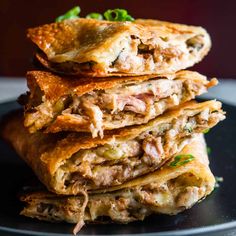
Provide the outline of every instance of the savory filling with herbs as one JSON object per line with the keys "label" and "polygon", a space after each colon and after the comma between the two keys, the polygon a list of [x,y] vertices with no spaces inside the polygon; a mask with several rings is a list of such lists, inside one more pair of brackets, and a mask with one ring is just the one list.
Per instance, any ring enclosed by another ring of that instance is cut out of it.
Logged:
{"label": "savory filling with herbs", "polygon": [[186,60],[191,55],[196,56],[201,49],[204,45],[204,35],[198,35],[188,39],[187,38],[186,42],[176,41],[171,41],[171,47],[170,45],[168,37],[162,38],[163,37],[148,40],[148,42],[144,42],[138,37],[132,36],[127,40],[127,44],[123,46],[122,50],[119,53],[115,61],[113,61],[109,67],[108,71],[115,72],[122,72],[124,73],[132,71],[149,71],[154,72],[160,70],[168,70],[168,67],[172,67],[172,65],[174,69],[182,59]]}
{"label": "savory filling with herbs", "polygon": [[[70,223],[78,223],[74,230],[76,234],[83,224],[83,221],[91,222],[96,221],[104,221],[104,217],[109,217],[110,221],[125,223],[131,222],[137,220],[142,220],[147,216],[153,213],[169,214],[170,215],[176,214],[190,207],[204,197],[208,192],[210,187],[201,179],[190,173],[185,173],[173,179],[171,179],[161,184],[154,180],[152,183],[142,186],[132,187],[128,189],[119,190],[113,193],[95,194],[89,194],[86,199],[82,197],[74,196],[67,197],[51,195],[43,197],[44,195],[32,197],[30,201],[22,199],[22,200],[27,202],[27,205],[21,214],[32,217],[38,218],[42,220],[53,221],[66,221]],[[84,204],[86,200],[86,205]]]}
{"label": "savory filling with herbs", "polygon": [[[161,166],[170,158],[187,144],[191,141],[190,133],[196,133],[203,132],[217,123],[224,118],[223,114],[217,111],[212,111],[206,109],[200,112],[198,111],[190,111],[191,115],[183,115],[168,122],[162,122],[142,133],[137,137],[133,139],[123,141],[116,138],[116,142],[111,142],[101,146],[87,150],[80,150],[60,165],[55,173],[53,180],[53,185],[58,192],[71,193],[75,194],[86,185],[86,189],[93,189],[122,184],[124,182],[154,170]],[[186,159],[181,161],[186,164]]]}
{"label": "savory filling with herbs", "polygon": [[25,120],[24,125],[29,128],[30,132],[35,132],[41,129],[46,129],[46,132],[57,132],[63,130],[70,129],[70,127],[62,124],[57,126],[56,121],[57,117],[63,117],[67,120],[70,120],[77,125],[72,127],[74,131],[90,131],[93,137],[99,136],[103,137],[103,130],[108,129],[114,129],[132,125],[145,123],[161,114],[166,110],[170,108],[193,98],[197,95],[201,94],[207,90],[207,85],[202,82],[195,81],[190,79],[183,80],[179,79],[174,80],[164,79],[153,79],[136,84],[131,82],[111,89],[101,90],[95,90],[80,96],[73,94],[66,96],[55,102],[46,100],[39,89],[29,101],[28,108],[25,113]]}
{"label": "savory filling with herbs", "polygon": [[174,72],[192,66],[196,61],[201,60],[199,58],[202,51],[206,50],[204,46],[205,36],[201,34],[193,36],[186,34],[185,36],[181,36],[186,39],[179,40],[176,35],[176,38],[162,37],[157,37],[144,40],[137,36],[132,35],[122,38],[113,45],[111,50],[113,54],[106,52],[107,57],[103,59],[103,55],[99,58],[100,62],[94,61],[89,61],[81,63],[77,62],[76,58],[72,58],[77,54],[76,50],[48,58],[43,52],[38,52],[37,57],[41,63],[55,71],[61,72],[67,74],[80,74],[92,73],[98,76],[105,76],[107,73],[112,74],[122,73],[127,74],[152,74],[156,73],[160,74]]}

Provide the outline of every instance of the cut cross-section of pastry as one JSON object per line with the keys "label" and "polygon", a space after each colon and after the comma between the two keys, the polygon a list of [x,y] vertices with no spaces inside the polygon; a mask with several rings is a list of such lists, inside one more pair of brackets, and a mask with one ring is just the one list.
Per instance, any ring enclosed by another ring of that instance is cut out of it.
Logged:
{"label": "cut cross-section of pastry", "polygon": [[200,133],[212,127],[225,118],[224,114],[221,109],[221,102],[209,101],[208,102],[198,103],[190,102],[168,112],[144,125],[135,126],[106,132],[103,139],[99,138],[93,138],[89,135],[76,133],[69,133],[46,134],[39,132],[30,134],[23,125],[23,114],[9,116],[6,123],[2,130],[4,138],[10,142],[18,153],[28,164],[34,171],[38,177],[47,187],[51,191],[61,194],[78,194],[82,189],[93,190],[118,185],[159,168],[175,154],[191,141],[195,133]]}
{"label": "cut cross-section of pastry", "polygon": [[201,27],[190,26],[154,20],[147,20],[139,19],[132,22],[116,22],[79,18],[80,19],[66,20],[58,23],[54,23],[32,28],[28,30],[28,37],[37,45],[40,50],[36,55],[39,61],[50,70],[66,74],[87,75],[98,77],[103,76],[110,76],[114,75],[119,76],[130,75],[163,74],[173,72],[189,67],[200,61],[209,51],[211,44],[210,38],[207,32]]}
{"label": "cut cross-section of pastry", "polygon": [[207,91],[208,88],[218,84],[216,79],[208,81],[206,77],[196,72],[188,71],[181,71],[174,74],[159,77],[155,76],[122,77],[118,78],[111,77],[98,80],[94,78],[83,78],[76,80],[70,77],[61,77],[48,72],[36,71],[27,72],[27,81],[30,92],[25,105],[25,119],[24,123],[31,133],[41,130],[47,132],[72,131],[83,132],[91,132],[93,137],[103,137],[104,130],[109,130],[146,123],[161,114],[166,110],[190,100]]}
{"label": "cut cross-section of pastry", "polygon": [[78,223],[73,232],[76,233],[83,226],[84,222],[88,222],[104,223],[103,219],[109,217],[112,222],[126,223],[138,220],[143,220],[145,217],[154,213],[173,215],[191,207],[211,193],[214,188],[215,180],[208,165],[208,159],[206,151],[206,146],[202,135],[197,135],[191,142],[182,149],[178,155],[183,157],[191,155],[193,157],[191,161],[187,162],[186,160],[180,164],[175,166],[170,165],[176,160],[171,160],[160,169],[154,172],[136,179],[114,188],[108,188],[97,193],[90,193],[84,196],[62,196],[53,194],[44,190],[27,187],[27,191],[21,195],[21,201],[25,202],[25,207],[21,213],[23,215],[42,220],[58,222],[63,221],[71,223]]}

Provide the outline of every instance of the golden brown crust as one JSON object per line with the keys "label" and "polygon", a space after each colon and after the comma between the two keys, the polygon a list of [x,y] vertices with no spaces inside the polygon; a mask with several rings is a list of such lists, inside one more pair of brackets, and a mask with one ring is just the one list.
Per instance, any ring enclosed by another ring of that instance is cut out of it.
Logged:
{"label": "golden brown crust", "polygon": [[160,30],[165,30],[174,34],[176,33],[179,34],[183,34],[195,32],[197,32],[195,31],[201,32],[205,30],[201,27],[199,26],[194,26],[182,24],[169,22],[165,21],[156,20],[152,19],[136,19],[134,22],[137,24],[149,27],[160,27]]}
{"label": "golden brown crust", "polygon": [[[72,74],[82,74],[90,76],[122,76],[129,75],[150,74],[154,73],[162,74],[168,72],[174,72],[192,65],[201,60],[208,52],[211,44],[209,36],[203,28],[199,27],[176,24],[154,20],[137,20],[133,22],[117,22],[101,21],[90,19],[78,18],[80,19],[68,20],[57,23],[48,24],[28,30],[28,36],[43,52],[37,53],[37,57],[44,66],[54,71]],[[117,58],[123,47],[124,39],[128,40],[132,36],[140,38],[143,43],[149,44],[150,40],[158,38],[163,39],[166,37],[170,38],[170,41],[176,40],[185,42],[188,38],[192,38],[199,35],[204,36],[203,46],[198,53],[187,60],[181,59],[179,65],[175,68],[171,66],[167,67],[161,67],[153,71],[146,69],[137,72],[131,68],[126,71],[125,70],[115,71],[108,68]],[[82,69],[75,64],[92,63],[98,64],[94,69],[90,68]],[[65,64],[64,69],[60,68],[60,63],[74,62],[74,66]]]}
{"label": "golden brown crust", "polygon": [[[64,77],[48,72],[42,71],[29,71],[26,76],[27,80],[28,87],[32,92],[36,86],[39,86],[41,90],[45,95],[46,99],[54,101],[58,100],[61,97],[73,93],[79,96],[81,96],[86,93],[96,90],[107,89],[111,88],[130,82],[137,83],[157,77],[154,75],[148,76],[122,77],[118,77],[100,78],[99,80],[93,77],[84,77],[76,80],[73,76],[68,77],[64,76]],[[170,78],[175,76],[170,74],[162,77],[168,77]]]}
{"label": "golden brown crust", "polygon": [[[121,35],[125,33],[131,28],[129,23],[118,22],[96,21],[98,20],[79,18],[81,19],[63,21],[59,23],[46,24],[38,27],[29,29],[27,36],[42,50],[46,53],[49,58],[53,56],[55,53],[59,53],[65,50],[74,49],[74,47],[78,46],[82,48],[80,52],[80,57],[79,61],[82,62],[91,61],[86,58],[89,55],[85,54],[94,50],[103,50],[109,48],[113,40],[115,40]],[[133,30],[138,30],[134,26]],[[91,54],[91,58],[93,57]]]}
{"label": "golden brown crust", "polygon": [[214,79],[210,84],[210,81],[207,81],[206,77],[196,72],[184,70],[178,72],[174,74],[168,74],[159,76],[155,75],[128,77],[118,77],[100,78],[99,80],[93,77],[83,77],[78,80],[72,76],[68,77],[64,76],[64,77],[48,72],[42,71],[29,71],[26,76],[28,85],[30,92],[33,92],[36,88],[38,86],[47,100],[55,101],[64,96],[72,93],[81,96],[89,92],[96,90],[103,90],[118,87],[130,83],[135,83],[137,84],[143,81],[155,78],[160,78],[175,79],[199,81],[199,83],[205,84],[207,88],[213,87],[217,83]]}
{"label": "golden brown crust", "polygon": [[[81,19],[63,21],[59,23],[46,24],[35,28],[30,28],[27,35],[37,46],[47,54],[49,58],[56,52],[59,53],[67,49],[73,49],[78,42],[81,46],[86,45],[89,49],[91,51],[95,49],[103,50],[109,48],[113,40],[116,40],[121,35],[129,33],[139,34],[147,34],[146,37],[156,31],[156,35],[164,34],[163,32],[171,34],[190,34],[194,32],[203,33],[204,29],[200,27],[177,24],[163,21],[140,19],[134,21],[135,24],[128,22],[121,22],[99,21],[98,20],[79,18]],[[88,61],[84,59],[85,55],[80,55],[82,62]],[[82,53],[86,53],[88,49],[86,48],[80,52]],[[51,44],[51,48],[47,46]]]}

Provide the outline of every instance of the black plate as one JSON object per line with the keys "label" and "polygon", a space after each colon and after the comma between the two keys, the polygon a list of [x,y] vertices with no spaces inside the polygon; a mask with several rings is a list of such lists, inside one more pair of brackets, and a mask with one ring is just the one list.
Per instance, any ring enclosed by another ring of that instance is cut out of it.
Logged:
{"label": "black plate", "polygon": [[[138,222],[125,225],[118,225],[114,224],[106,225],[86,225],[78,235],[147,235],[226,235],[233,235],[234,229],[236,233],[236,190],[235,186],[236,178],[236,157],[235,152],[236,144],[235,140],[236,128],[236,107],[227,105],[223,106],[227,113],[227,119],[209,132],[206,136],[208,145],[212,150],[210,157],[212,170],[215,175],[224,177],[224,182],[220,184],[220,188],[215,189],[213,193],[202,202],[196,205],[191,209],[184,212],[176,216],[153,215],[142,222]],[[1,183],[0,206],[0,230],[4,231],[2,235],[8,235],[6,231],[11,235],[18,235],[15,233],[20,233],[32,235],[58,235],[71,235],[73,226],[65,223],[56,224],[43,222],[17,215],[22,207],[16,197],[17,191],[20,189],[24,182],[33,176],[32,172],[4,142],[0,141],[1,154],[0,165],[0,179]],[[18,107],[14,101],[0,105],[0,116],[8,111]]]}

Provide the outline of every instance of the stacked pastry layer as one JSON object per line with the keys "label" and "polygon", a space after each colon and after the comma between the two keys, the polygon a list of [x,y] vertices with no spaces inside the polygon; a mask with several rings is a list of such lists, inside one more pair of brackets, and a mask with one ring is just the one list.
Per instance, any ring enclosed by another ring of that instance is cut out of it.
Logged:
{"label": "stacked pastry layer", "polygon": [[21,200],[27,203],[22,212],[23,215],[49,221],[65,221],[77,224],[73,233],[77,233],[85,222],[102,221],[102,216],[109,216],[113,222],[126,223],[137,220],[142,220],[152,213],[175,214],[190,207],[210,194],[214,187],[215,180],[209,168],[205,142],[202,134],[225,118],[219,101],[195,102],[193,99],[218,83],[216,79],[209,80],[204,76],[196,72],[182,70],[200,61],[210,49],[210,37],[203,28],[176,24],[152,20],[136,20],[132,22],[111,22],[80,18],[29,29],[28,36],[39,48],[35,56],[45,68],[44,71],[29,71],[26,76],[29,92],[20,100],[24,105],[24,114],[20,112],[10,117],[3,131],[4,137],[10,142],[21,157],[33,170],[45,187],[40,190],[34,186],[21,196]]}

